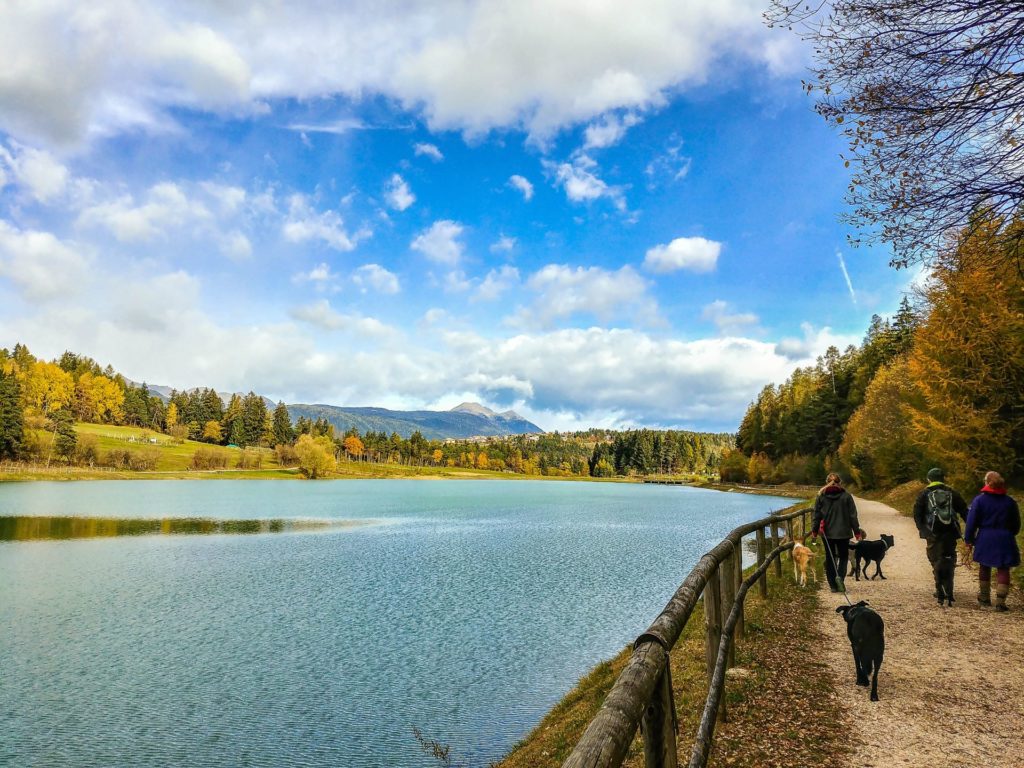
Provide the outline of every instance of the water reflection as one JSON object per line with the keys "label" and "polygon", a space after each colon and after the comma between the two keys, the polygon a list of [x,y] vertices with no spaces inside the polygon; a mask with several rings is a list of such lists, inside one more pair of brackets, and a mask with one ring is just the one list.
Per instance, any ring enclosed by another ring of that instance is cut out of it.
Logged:
{"label": "water reflection", "polygon": [[274,533],[305,530],[321,530],[326,528],[354,524],[346,521],[276,519],[242,520],[191,518],[136,519],[60,516],[0,516],[0,541],[52,540],[161,534],[245,534]]}

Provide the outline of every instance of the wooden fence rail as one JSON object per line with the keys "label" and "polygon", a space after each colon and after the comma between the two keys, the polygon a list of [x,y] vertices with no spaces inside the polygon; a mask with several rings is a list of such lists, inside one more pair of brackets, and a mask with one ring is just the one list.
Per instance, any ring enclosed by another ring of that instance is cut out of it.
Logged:
{"label": "wooden fence rail", "polygon": [[[793,520],[800,518],[800,531],[806,531],[806,508],[784,515],[774,515],[737,527],[699,560],[656,619],[635,641],[633,653],[602,705],[562,768],[619,768],[639,726],[642,730],[646,768],[677,768],[677,721],[672,695],[669,656],[702,594],[705,605],[709,691],[701,724],[694,742],[690,768],[703,768],[711,751],[715,720],[726,717],[724,692],[725,669],[733,663],[735,638],[743,636],[743,602],[750,587],[759,582],[762,596],[767,594],[767,572],[774,561],[781,576],[781,554],[792,548]],[[744,580],[742,573],[742,546],[744,537],[755,532],[757,541],[757,569]],[[786,543],[779,542],[782,535],[790,536]],[[785,524],[786,530],[780,534],[779,526]],[[766,552],[769,539],[773,548]]]}

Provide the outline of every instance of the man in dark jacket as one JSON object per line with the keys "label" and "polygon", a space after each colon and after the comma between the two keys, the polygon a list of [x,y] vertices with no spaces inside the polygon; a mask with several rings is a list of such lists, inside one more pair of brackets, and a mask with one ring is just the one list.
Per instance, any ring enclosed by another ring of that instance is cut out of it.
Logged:
{"label": "man in dark jacket", "polygon": [[938,566],[942,557],[955,556],[957,540],[961,537],[960,521],[966,521],[967,513],[967,505],[963,498],[953,489],[944,483],[944,471],[936,466],[927,472],[928,485],[917,498],[914,505],[914,518],[920,537],[926,540],[926,554],[931,565],[936,583],[935,597],[940,597],[941,591]]}
{"label": "man in dark jacket", "polygon": [[820,533],[828,550],[825,559],[825,568],[826,576],[832,592],[845,592],[844,577],[847,571],[849,554],[849,540],[856,535],[862,535],[853,498],[842,486],[841,478],[835,473],[830,473],[827,477],[826,485],[819,491],[815,504],[810,536],[815,537]]}

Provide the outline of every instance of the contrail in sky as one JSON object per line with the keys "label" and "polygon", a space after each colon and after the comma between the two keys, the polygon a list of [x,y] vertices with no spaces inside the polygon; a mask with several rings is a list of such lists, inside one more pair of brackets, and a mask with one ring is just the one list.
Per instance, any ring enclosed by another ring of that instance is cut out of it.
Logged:
{"label": "contrail in sky", "polygon": [[837,250],[836,253],[842,273],[848,288],[853,303],[856,307],[857,302],[855,293],[842,253]]}

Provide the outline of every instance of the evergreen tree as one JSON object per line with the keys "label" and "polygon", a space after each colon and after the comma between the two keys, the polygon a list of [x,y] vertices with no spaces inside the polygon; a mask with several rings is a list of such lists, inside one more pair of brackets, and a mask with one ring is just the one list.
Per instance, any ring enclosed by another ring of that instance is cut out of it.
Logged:
{"label": "evergreen tree", "polygon": [[74,421],[71,412],[66,409],[60,409],[53,414],[52,418],[55,425],[54,433],[53,446],[55,453],[69,461],[74,454],[77,443],[77,435],[74,428]]}
{"label": "evergreen tree", "polygon": [[14,374],[6,374],[0,366],[0,458],[15,459],[19,457],[23,449],[24,442],[23,421],[23,415],[20,386]]}

